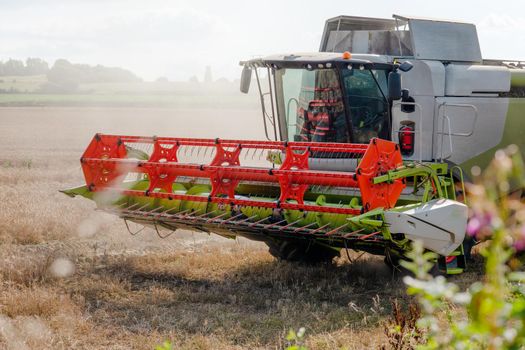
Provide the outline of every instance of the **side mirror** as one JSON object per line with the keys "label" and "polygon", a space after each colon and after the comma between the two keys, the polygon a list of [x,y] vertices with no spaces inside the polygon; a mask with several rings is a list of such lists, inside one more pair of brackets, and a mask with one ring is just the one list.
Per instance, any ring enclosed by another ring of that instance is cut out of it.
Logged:
{"label": "side mirror", "polygon": [[249,66],[244,66],[242,71],[240,83],[240,91],[243,93],[247,94],[249,91],[250,86],[252,78],[252,70]]}
{"label": "side mirror", "polygon": [[401,81],[401,75],[396,71],[389,72],[388,79],[388,93],[390,100],[395,101],[400,100],[402,96]]}

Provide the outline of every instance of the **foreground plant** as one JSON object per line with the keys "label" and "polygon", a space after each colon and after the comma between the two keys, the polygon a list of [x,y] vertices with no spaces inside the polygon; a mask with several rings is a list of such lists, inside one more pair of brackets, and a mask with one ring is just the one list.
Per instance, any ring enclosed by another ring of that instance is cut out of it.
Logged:
{"label": "foreground plant", "polygon": [[286,336],[286,340],[291,344],[285,349],[288,350],[308,350],[306,346],[304,344],[304,340],[306,329],[302,327],[296,332],[292,329],[290,329],[288,335]]}
{"label": "foreground plant", "polygon": [[173,350],[173,346],[170,341],[165,341],[164,343],[155,347],[155,350]]}
{"label": "foreground plant", "polygon": [[[485,274],[482,281],[475,283],[465,292],[460,292],[457,285],[446,280],[443,276],[433,277],[429,274],[435,256],[431,253],[424,252],[421,244],[414,244],[414,248],[409,257],[412,262],[404,262],[404,266],[413,272],[415,276],[404,278],[409,294],[416,296],[423,312],[416,325],[427,332],[426,341],[423,345],[419,345],[417,349],[525,349],[525,272],[517,272],[524,266],[517,257],[525,248],[525,206],[519,195],[507,195],[509,190],[525,184],[522,158],[517,147],[510,147],[504,151],[498,151],[491,165],[475,185],[471,186],[469,199],[472,213],[468,228],[468,234],[478,240],[491,239],[481,253],[485,259]],[[462,314],[468,315],[463,319],[457,319]]]}

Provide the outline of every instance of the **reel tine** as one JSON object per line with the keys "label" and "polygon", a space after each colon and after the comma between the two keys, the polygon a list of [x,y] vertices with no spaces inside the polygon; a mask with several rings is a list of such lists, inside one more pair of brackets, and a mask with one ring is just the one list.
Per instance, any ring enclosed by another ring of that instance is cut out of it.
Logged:
{"label": "reel tine", "polygon": [[148,212],[147,211],[148,215],[151,214],[155,213],[162,210],[164,207],[165,206],[161,206],[157,207]]}
{"label": "reel tine", "polygon": [[129,203],[124,202],[126,203],[123,203],[115,207],[117,208],[114,209],[124,209],[122,208],[128,204]]}
{"label": "reel tine", "polygon": [[293,231],[295,232],[299,232],[299,231],[308,229],[310,227],[317,225],[317,222],[312,222],[314,223],[311,223],[307,225],[300,227],[297,228]]}
{"label": "reel tine", "polygon": [[251,220],[252,219],[256,218],[259,215],[254,215],[252,216],[247,218],[236,222],[240,224],[243,223],[244,223]]}
{"label": "reel tine", "polygon": [[169,215],[175,218],[176,219],[183,219],[185,218],[187,213],[191,211],[191,209],[186,209],[188,210],[185,210],[181,212],[179,212],[173,215]]}
{"label": "reel tine", "polygon": [[[198,213],[200,213],[200,210],[191,210],[191,211],[183,216],[182,219],[186,220],[195,221],[197,217],[203,215]],[[208,213],[203,213],[206,214]]]}
{"label": "reel tine", "polygon": [[211,215],[217,212],[218,210],[218,209],[211,212],[207,212],[196,217],[199,218]]}
{"label": "reel tine", "polygon": [[321,231],[327,227],[331,225],[330,224],[326,224],[316,229],[311,232],[310,233],[310,234],[314,234]]}
{"label": "reel tine", "polygon": [[127,219],[124,219],[124,222],[127,229],[130,234],[130,235],[134,236],[141,232],[145,229],[145,226],[142,225],[142,229],[141,227],[138,231],[135,232],[132,232],[129,226],[128,221]]}
{"label": "reel tine", "polygon": [[332,235],[336,233],[345,227],[346,227],[350,224],[347,223],[345,224],[344,224],[324,234],[328,236],[331,235]]}
{"label": "reel tine", "polygon": [[264,226],[264,229],[268,229],[274,226],[279,225],[282,223],[286,222],[286,219],[285,219],[274,223],[268,224]]}
{"label": "reel tine", "polygon": [[134,213],[137,213],[143,211],[141,210],[149,206],[150,204],[148,203],[146,204],[145,204],[136,209],[133,210]]}
{"label": "reel tine", "polygon": [[365,230],[363,229],[365,228],[361,229],[348,233],[344,235],[343,234],[343,238],[349,238],[349,237]]}
{"label": "reel tine", "polygon": [[180,215],[184,215],[192,210],[190,209],[186,209],[188,210],[185,210],[176,214]]}
{"label": "reel tine", "polygon": [[226,212],[220,215],[209,219],[204,222],[206,223],[213,222],[215,220],[219,220],[223,217],[231,213],[227,212]]}
{"label": "reel tine", "polygon": [[366,235],[364,235],[359,237],[360,240],[365,240],[378,234],[382,232],[381,231],[377,231],[370,234]]}
{"label": "reel tine", "polygon": [[158,218],[165,217],[169,217],[172,215],[170,214],[166,214],[169,213],[169,212],[177,209],[179,208],[171,208],[171,209],[164,211],[160,212],[156,215],[153,217]]}
{"label": "reel tine", "polygon": [[154,227],[156,231],[158,236],[162,239],[164,239],[172,235],[176,230],[173,230],[167,234],[163,236],[164,235],[161,235],[158,229],[157,223],[155,221],[154,223]]}
{"label": "reel tine", "polygon": [[289,227],[294,225],[302,220],[303,219],[299,219],[282,227],[281,229],[283,229],[283,230],[288,228]]}
{"label": "reel tine", "polygon": [[270,219],[270,217],[266,217],[264,218],[259,220],[253,223],[249,224],[249,227],[252,227],[256,225],[260,224],[265,221]]}
{"label": "reel tine", "polygon": [[202,214],[195,216],[189,219],[192,221],[195,221],[200,219],[203,218],[204,218],[217,212],[219,210],[215,210],[211,212],[206,212]]}
{"label": "reel tine", "polygon": [[167,216],[172,215],[167,213],[170,213],[172,211],[180,209],[178,208],[172,208],[170,209],[165,211],[160,214],[163,215],[169,215]]}
{"label": "reel tine", "polygon": [[[229,218],[222,222],[222,224],[224,224],[230,222],[235,221],[235,219],[244,215],[245,214],[241,213],[239,214],[238,214]],[[235,222],[238,223],[240,222]]]}
{"label": "reel tine", "polygon": [[132,205],[124,209],[122,209],[128,211],[133,209],[138,206],[140,206],[140,204],[138,203],[136,203]]}

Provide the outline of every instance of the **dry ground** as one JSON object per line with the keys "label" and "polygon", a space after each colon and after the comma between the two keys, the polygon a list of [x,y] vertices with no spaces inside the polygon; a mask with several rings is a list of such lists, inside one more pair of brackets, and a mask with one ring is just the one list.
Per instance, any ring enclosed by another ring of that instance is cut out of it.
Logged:
{"label": "dry ground", "polygon": [[[383,324],[390,316],[390,303],[393,297],[405,301],[403,285],[393,277],[380,258],[366,256],[351,264],[344,256],[333,266],[305,267],[276,261],[268,254],[264,245],[244,240],[236,241],[183,232],[161,241],[150,231],[131,238],[118,218],[94,211],[94,204],[80,198],[70,199],[57,191],[82,182],[78,158],[96,131],[152,135],[261,138],[258,111],[234,111],[146,109],[3,108],[0,113],[0,349],[150,349],[168,339],[181,349],[282,349],[286,344],[284,337],[290,328],[307,327],[307,345],[312,349],[347,349],[379,348],[387,343]],[[478,278],[477,270],[458,277],[461,283],[466,284]]]}

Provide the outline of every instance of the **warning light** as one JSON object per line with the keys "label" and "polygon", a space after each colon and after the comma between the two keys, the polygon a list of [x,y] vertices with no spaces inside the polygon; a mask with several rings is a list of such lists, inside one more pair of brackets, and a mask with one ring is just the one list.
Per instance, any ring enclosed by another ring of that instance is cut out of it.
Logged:
{"label": "warning light", "polygon": [[346,51],[342,54],[342,58],[345,59],[351,59],[351,53],[347,51]]}

